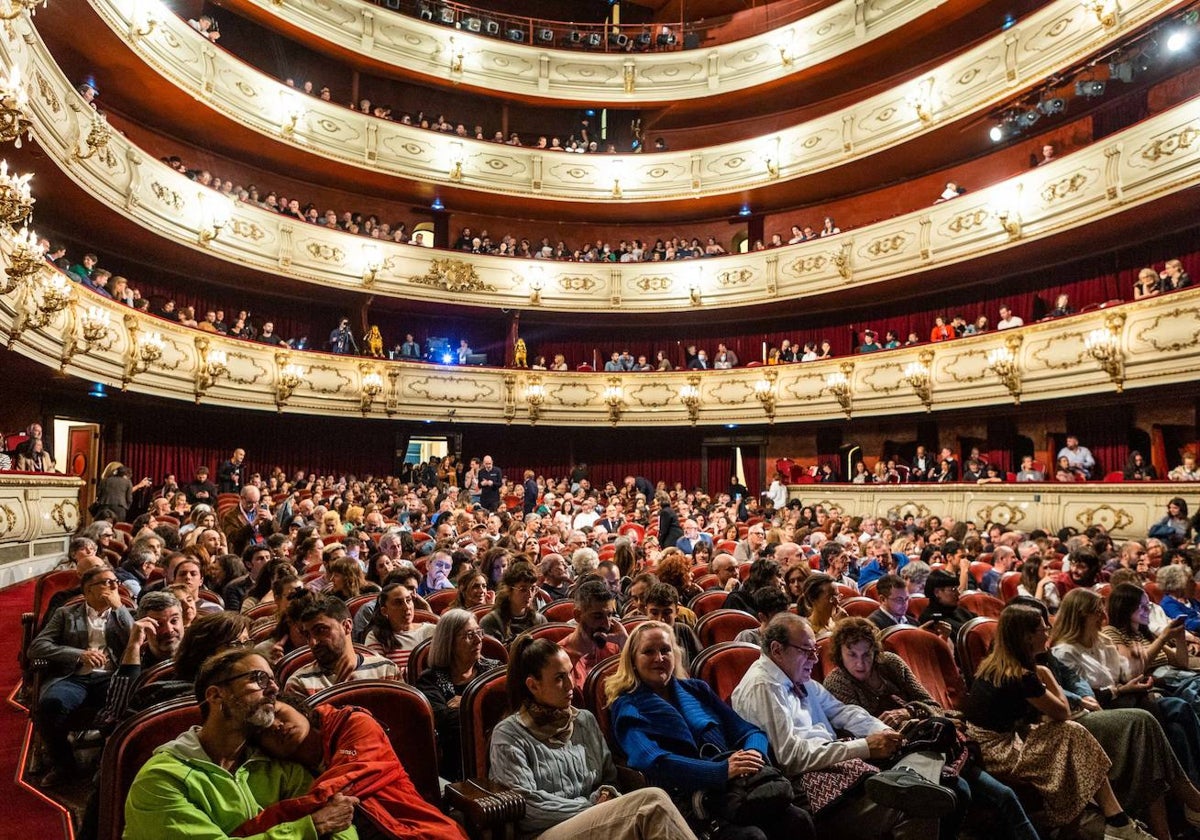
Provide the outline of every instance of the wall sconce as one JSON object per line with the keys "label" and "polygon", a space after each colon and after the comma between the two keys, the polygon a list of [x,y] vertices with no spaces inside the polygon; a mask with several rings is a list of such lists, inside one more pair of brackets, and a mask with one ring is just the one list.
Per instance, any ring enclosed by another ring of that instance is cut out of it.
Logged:
{"label": "wall sconce", "polygon": [[376,246],[370,245],[364,245],[362,251],[362,279],[364,288],[371,288],[377,280],[379,273],[383,267],[383,262],[380,256],[379,250]]}
{"label": "wall sconce", "polygon": [[919,81],[917,89],[907,98],[908,105],[913,108],[919,120],[926,125],[933,122],[934,104],[933,88],[935,81],[932,76]]}
{"label": "wall sconce", "polygon": [[146,333],[140,332],[136,319],[126,316],[126,324],[129,329],[131,338],[130,345],[130,351],[127,356],[125,370],[122,382],[122,391],[126,390],[129,383],[136,375],[146,372],[152,364],[162,358],[165,345],[162,335],[157,331]]}
{"label": "wall sconce", "polygon": [[[15,343],[28,328],[40,329],[48,325],[53,316],[67,307],[74,298],[73,284],[61,273],[56,271],[41,273],[41,265],[28,267],[28,277],[20,278],[29,282],[27,293],[23,300],[19,316],[15,318],[9,334],[9,348]],[[38,273],[42,274],[39,280]]]}
{"label": "wall sconce", "polygon": [[1019,404],[1022,385],[1017,353],[1021,343],[1021,336],[1010,336],[1005,338],[1006,346],[992,349],[987,356],[987,368],[995,374],[1008,390],[1014,399],[1014,404]]}
{"label": "wall sconce", "polygon": [[199,232],[199,241],[201,245],[206,245],[215,240],[223,229],[228,223],[232,214],[232,203],[224,197],[205,196],[201,193],[201,202],[207,213],[209,221],[207,226],[202,226]]}
{"label": "wall sconce", "polygon": [[10,21],[14,20],[27,11],[32,16],[35,12],[36,6],[46,1],[44,0],[5,0],[0,7],[0,20]]}
{"label": "wall sconce", "polygon": [[1002,228],[1008,235],[1012,239],[1020,238],[1021,232],[1021,225],[1019,215],[1006,209],[994,210],[994,215]]}
{"label": "wall sconce", "polygon": [[28,101],[18,67],[13,65],[7,78],[0,77],[0,142],[14,142],[16,149],[21,147],[21,134],[28,132],[32,140],[31,122],[26,113]]}
{"label": "wall sconce", "polygon": [[98,112],[94,112],[89,131],[84,141],[87,151],[81,154],[77,148],[72,153],[75,160],[81,161],[90,159],[106,149],[112,135],[112,130],[108,123],[105,115]]}
{"label": "wall sconce", "polygon": [[277,408],[280,412],[296,389],[303,380],[306,372],[302,366],[289,362],[290,355],[285,352],[276,352],[275,360],[278,373],[276,379],[276,400]]}
{"label": "wall sconce", "polygon": [[789,29],[782,34],[781,38],[775,45],[779,52],[781,64],[784,68],[792,68],[797,57],[800,51],[796,38],[794,29]]}
{"label": "wall sconce", "polygon": [[449,146],[450,165],[449,172],[449,179],[453,182],[461,182],[463,177],[463,169],[464,159],[463,144],[460,142],[451,142]]}
{"label": "wall sconce", "polygon": [[1124,368],[1124,353],[1121,346],[1121,333],[1125,320],[1125,313],[1112,313],[1105,318],[1105,325],[1092,331],[1085,336],[1085,349],[1099,364],[1101,368],[1110,378],[1116,387],[1118,393],[1123,392]]}
{"label": "wall sconce", "polygon": [[924,350],[918,354],[918,360],[910,363],[904,368],[903,379],[911,386],[918,397],[925,406],[927,411],[931,411],[932,399],[932,351]]}
{"label": "wall sconce", "polygon": [[622,198],[623,194],[621,189],[619,177],[614,177],[611,196],[617,199]]}
{"label": "wall sconce", "polygon": [[765,413],[772,424],[774,420],[776,408],[776,396],[775,385],[778,374],[776,370],[769,370],[764,373],[764,378],[759,380],[755,384],[755,396],[762,406]]}
{"label": "wall sconce", "polygon": [[292,138],[301,119],[307,110],[299,95],[290,91],[282,91],[280,95],[280,109],[279,114],[281,134],[285,137]]}
{"label": "wall sconce", "polygon": [[7,160],[0,160],[0,222],[11,228],[18,223],[23,223],[27,221],[35,201],[31,194],[30,183],[33,173],[20,175],[8,172]]}
{"label": "wall sconce", "polygon": [[[111,321],[110,313],[101,307],[93,305],[88,307],[64,332],[64,344],[61,358],[60,371],[64,369],[81,349],[89,351],[101,340],[108,335]],[[77,337],[81,330],[83,337],[82,346]]]}
{"label": "wall sconce", "polygon": [[849,376],[853,369],[853,363],[842,363],[842,370],[829,374],[826,379],[826,388],[836,399],[848,418],[852,415],[852,401],[853,397],[851,383]]}
{"label": "wall sconce", "polygon": [[763,161],[769,178],[776,179],[780,176],[779,159],[768,156],[763,156]]}
{"label": "wall sconce", "polygon": [[13,249],[8,257],[8,264],[3,281],[0,281],[0,295],[7,295],[19,286],[31,283],[46,266],[44,248],[40,245],[36,234],[23,226],[14,238]]}
{"label": "wall sconce", "polygon": [[196,390],[195,399],[198,404],[206,391],[214,385],[217,379],[228,373],[228,358],[226,352],[222,350],[212,349],[210,340],[203,337],[197,337],[194,342],[198,352],[198,362],[196,370]]}
{"label": "wall sconce", "polygon": [[452,35],[449,40],[450,48],[450,58],[449,69],[451,74],[460,76],[463,72],[464,62],[464,57],[463,50],[455,45],[455,39]]}
{"label": "wall sconce", "polygon": [[526,390],[526,398],[528,405],[528,411],[531,424],[535,424],[540,417],[541,408],[545,401],[546,395],[544,386],[541,381],[540,377],[531,377],[529,384]]}
{"label": "wall sconce", "polygon": [[533,279],[529,281],[530,295],[529,304],[536,306],[541,304],[542,283],[540,279]]}
{"label": "wall sconce", "polygon": [[680,389],[680,400],[688,412],[690,422],[695,425],[698,420],[701,402],[700,381],[699,375],[689,375],[687,384]]}
{"label": "wall sconce", "polygon": [[615,426],[620,419],[624,403],[622,390],[619,379],[614,378],[609,380],[609,384],[605,389],[602,396],[603,402],[608,406],[610,422]]}
{"label": "wall sconce", "polygon": [[689,288],[689,298],[692,306],[700,306],[702,301],[701,296],[701,291],[698,285],[693,284]]}
{"label": "wall sconce", "polygon": [[1106,29],[1114,28],[1118,24],[1119,10],[1117,0],[1084,0],[1081,4],[1084,9],[1094,15],[1099,23]]}
{"label": "wall sconce", "polygon": [[360,409],[364,414],[368,412],[373,401],[383,391],[383,378],[381,374],[369,365],[360,365],[360,371],[362,375],[360,401]]}

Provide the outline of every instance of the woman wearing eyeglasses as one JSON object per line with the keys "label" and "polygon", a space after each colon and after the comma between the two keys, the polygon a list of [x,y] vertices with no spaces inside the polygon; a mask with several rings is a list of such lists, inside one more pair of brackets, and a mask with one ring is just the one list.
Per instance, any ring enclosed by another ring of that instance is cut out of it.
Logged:
{"label": "woman wearing eyeglasses", "polygon": [[547,623],[547,619],[534,608],[533,602],[537,576],[532,566],[526,562],[517,562],[504,573],[496,596],[494,609],[485,616],[480,624],[484,632],[498,639],[507,646],[522,632]]}
{"label": "woman wearing eyeglasses", "polygon": [[466,686],[478,675],[498,667],[503,663],[482,656],[483,633],[473,614],[464,610],[452,609],[440,616],[429,649],[429,666],[419,677],[416,686],[429,700],[433,710],[441,755],[439,766],[440,775],[454,782],[462,778],[460,739],[460,701]]}

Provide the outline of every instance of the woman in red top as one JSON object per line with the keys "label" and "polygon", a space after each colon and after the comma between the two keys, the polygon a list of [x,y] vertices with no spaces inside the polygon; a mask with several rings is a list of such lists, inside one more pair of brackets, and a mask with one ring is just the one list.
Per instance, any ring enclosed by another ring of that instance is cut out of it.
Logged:
{"label": "woman in red top", "polygon": [[951,328],[947,326],[943,317],[939,316],[935,318],[935,326],[932,328],[930,341],[937,342],[948,340],[956,337],[955,331]]}

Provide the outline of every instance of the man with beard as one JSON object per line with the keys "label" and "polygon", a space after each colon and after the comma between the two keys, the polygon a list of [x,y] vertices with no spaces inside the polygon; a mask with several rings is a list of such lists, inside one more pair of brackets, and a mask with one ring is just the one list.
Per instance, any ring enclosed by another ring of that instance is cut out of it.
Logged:
{"label": "man with beard", "polygon": [[[157,749],[135,778],[125,804],[125,840],[155,840],[164,837],[226,836],[266,807],[307,792],[313,778],[298,764],[269,758],[248,741],[250,734],[271,726],[275,719],[275,700],[278,690],[267,661],[255,653],[239,649],[218,654],[205,662],[196,679],[196,692],[202,723]],[[358,837],[351,826],[357,798],[338,793],[320,810],[252,837],[297,840],[314,840],[331,836],[345,840]]]}
{"label": "man with beard", "polygon": [[615,598],[603,581],[591,580],[581,584],[575,592],[574,605],[575,630],[560,643],[562,648],[568,655],[572,664],[571,679],[575,689],[582,695],[585,680],[592,667],[598,663],[620,653],[629,636],[618,616]]}
{"label": "man with beard", "polygon": [[401,674],[396,664],[379,655],[357,652],[352,641],[352,620],[345,603],[336,597],[328,596],[315,599],[301,614],[300,619],[303,634],[310,647],[315,660],[312,666],[300,669],[288,679],[285,690],[308,696],[334,685],[348,681],[379,679],[400,680]]}

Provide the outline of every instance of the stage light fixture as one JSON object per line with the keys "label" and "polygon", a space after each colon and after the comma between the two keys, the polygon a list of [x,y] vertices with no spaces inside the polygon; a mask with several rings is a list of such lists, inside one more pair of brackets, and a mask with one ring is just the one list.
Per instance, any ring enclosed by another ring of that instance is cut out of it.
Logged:
{"label": "stage light fixture", "polygon": [[1168,36],[1166,43],[1167,49],[1171,52],[1178,52],[1187,47],[1191,39],[1191,33],[1185,29],[1177,29]]}
{"label": "stage light fixture", "polygon": [[546,28],[538,29],[537,36],[538,40],[543,43],[552,43],[554,39],[554,33],[552,29]]}
{"label": "stage light fixture", "polygon": [[525,38],[525,32],[523,29],[511,28],[506,31],[506,37],[511,41],[519,43],[524,42]]}
{"label": "stage light fixture", "polygon": [[1065,98],[1059,97],[1049,97],[1039,101],[1037,105],[1037,110],[1046,116],[1051,116],[1061,114],[1065,112],[1067,107],[1067,102]]}
{"label": "stage light fixture", "polygon": [[1106,90],[1106,84],[1103,80],[1088,79],[1076,81],[1075,90],[1076,95],[1086,98],[1096,98],[1104,95]]}

